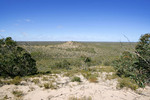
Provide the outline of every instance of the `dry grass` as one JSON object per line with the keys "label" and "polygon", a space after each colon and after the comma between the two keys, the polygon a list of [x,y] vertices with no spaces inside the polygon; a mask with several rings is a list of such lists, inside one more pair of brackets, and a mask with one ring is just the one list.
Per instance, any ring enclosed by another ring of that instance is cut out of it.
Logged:
{"label": "dry grass", "polygon": [[122,88],[126,87],[132,89],[132,90],[136,90],[138,87],[138,85],[134,82],[136,81],[129,79],[131,78],[122,78],[118,80],[118,86],[116,87],[121,88]]}
{"label": "dry grass", "polygon": [[69,97],[69,99],[67,100],[92,100],[92,97],[91,96],[87,97],[86,96],[82,97]]}

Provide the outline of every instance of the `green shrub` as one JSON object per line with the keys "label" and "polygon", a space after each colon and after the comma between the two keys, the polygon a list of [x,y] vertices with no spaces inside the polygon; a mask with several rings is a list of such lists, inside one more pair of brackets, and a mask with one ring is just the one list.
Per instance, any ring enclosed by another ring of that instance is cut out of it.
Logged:
{"label": "green shrub", "polygon": [[34,66],[36,66],[36,62],[26,50],[21,47],[17,46],[17,43],[10,38],[12,37],[8,37],[5,39],[0,39],[0,76],[9,76],[13,77],[18,76],[22,76],[34,74],[37,72],[37,68]]}
{"label": "green shrub", "polygon": [[125,51],[118,60],[114,61],[113,65],[116,70],[118,75],[121,76],[130,77],[128,78],[134,79],[137,84],[141,87],[144,87],[146,83],[150,82],[150,77],[149,79],[150,71],[150,34],[146,34],[142,36],[141,36],[140,40],[137,44],[134,52],[129,52]]}
{"label": "green shrub", "polygon": [[52,68],[64,69],[68,69],[66,70],[71,69],[69,68],[70,64],[67,60],[63,60],[63,61],[55,63],[55,66]]}
{"label": "green shrub", "polygon": [[19,85],[22,80],[19,76],[15,76],[17,77],[13,77],[15,78],[11,81],[9,82],[12,84]]}
{"label": "green shrub", "polygon": [[40,80],[38,79],[33,79],[32,82],[34,82],[36,84],[40,83]]}
{"label": "green shrub", "polygon": [[118,78],[118,74],[117,76],[114,72],[111,76],[111,74],[107,74],[105,79],[108,79],[109,80]]}
{"label": "green shrub", "polygon": [[96,76],[91,76],[88,78],[89,82],[96,83],[98,82],[98,80]]}
{"label": "green shrub", "polygon": [[48,77],[44,77],[43,76],[42,81],[48,81],[50,79]]}
{"label": "green shrub", "polygon": [[14,90],[12,93],[17,97],[22,97],[24,94],[22,91]]}
{"label": "green shrub", "polygon": [[44,88],[47,89],[56,89],[56,88],[55,84],[54,86],[52,82],[48,83],[44,83]]}
{"label": "green shrub", "polygon": [[132,89],[132,90],[136,90],[138,87],[138,86],[135,81],[130,79],[131,78],[121,78],[123,79],[119,79],[118,82],[119,82],[118,85],[120,88],[126,87]]}
{"label": "green shrub", "polygon": [[80,77],[73,77],[71,81],[74,82],[81,82],[81,81]]}

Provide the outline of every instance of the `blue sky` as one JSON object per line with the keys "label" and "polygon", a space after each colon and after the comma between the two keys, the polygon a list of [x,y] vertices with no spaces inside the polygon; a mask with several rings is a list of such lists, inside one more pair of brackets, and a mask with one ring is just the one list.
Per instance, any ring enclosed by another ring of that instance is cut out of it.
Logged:
{"label": "blue sky", "polygon": [[0,0],[0,35],[4,37],[11,36],[14,40],[19,41],[96,41],[119,42],[124,42],[128,40],[124,36],[128,37],[130,41],[137,42],[139,38],[142,34],[149,33],[150,31],[150,0]]}

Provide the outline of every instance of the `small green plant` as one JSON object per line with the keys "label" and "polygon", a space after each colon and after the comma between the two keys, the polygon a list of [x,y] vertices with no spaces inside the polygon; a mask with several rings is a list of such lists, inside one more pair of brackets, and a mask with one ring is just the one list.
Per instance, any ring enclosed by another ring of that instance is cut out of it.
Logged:
{"label": "small green plant", "polygon": [[125,87],[129,88],[133,90],[135,90],[139,87],[138,86],[135,81],[130,79],[131,78],[122,78],[118,80],[118,84],[119,88],[121,88]]}
{"label": "small green plant", "polygon": [[34,84],[39,84],[40,82],[40,80],[38,79],[33,79],[32,82],[36,83]]}
{"label": "small green plant", "polygon": [[103,64],[105,66],[110,66],[111,62],[110,64],[110,61],[104,61]]}
{"label": "small green plant", "polygon": [[92,75],[88,78],[89,82],[96,83],[98,82],[98,80],[96,76],[94,75]]}
{"label": "small green plant", "polygon": [[47,77],[43,77],[42,80],[44,81],[48,81],[50,79]]}
{"label": "small green plant", "polygon": [[80,77],[74,76],[76,77],[73,77],[71,81],[74,82],[81,82],[81,81]]}
{"label": "small green plant", "polygon": [[22,97],[24,95],[23,91],[15,90],[11,93],[17,97]]}
{"label": "small green plant", "polygon": [[107,74],[105,79],[108,79],[109,80],[118,78],[118,74],[117,76],[114,72],[111,76],[111,74]]}
{"label": "small green plant", "polygon": [[15,76],[17,77],[14,77],[14,79],[10,81],[10,85],[11,84],[19,85],[22,80],[19,76]]}
{"label": "small green plant", "polygon": [[79,98],[72,96],[74,97],[69,97],[68,100],[92,100],[92,97],[91,96],[87,97],[86,96],[82,97],[79,97]]}
{"label": "small green plant", "polygon": [[107,72],[107,73],[111,72],[115,72],[115,69],[111,66],[101,66],[98,68],[100,72]]}
{"label": "small green plant", "polygon": [[84,71],[80,73],[87,79],[89,78],[89,76],[93,75],[90,73],[92,72]]}
{"label": "small green plant", "polygon": [[57,87],[55,85],[54,86],[52,82],[48,83],[44,83],[44,88],[47,89],[56,89]]}
{"label": "small green plant", "polygon": [[6,95],[2,98],[4,99],[0,99],[1,100],[6,100],[10,98]]}
{"label": "small green plant", "polygon": [[66,70],[71,69],[69,68],[70,64],[67,60],[66,60],[62,60],[64,61],[56,62],[53,68],[64,69],[68,69]]}
{"label": "small green plant", "polygon": [[97,76],[98,78],[98,74],[97,73],[93,73],[86,71],[88,72],[82,72],[82,75],[90,82],[92,82],[97,83],[98,81]]}

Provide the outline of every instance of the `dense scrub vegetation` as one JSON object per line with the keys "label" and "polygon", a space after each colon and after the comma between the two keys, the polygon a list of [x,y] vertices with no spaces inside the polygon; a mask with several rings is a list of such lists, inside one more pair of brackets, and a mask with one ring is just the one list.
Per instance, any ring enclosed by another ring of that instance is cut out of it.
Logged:
{"label": "dense scrub vegetation", "polygon": [[21,47],[17,46],[17,43],[14,41],[13,41],[11,37],[7,37],[6,39],[0,39],[0,76],[9,76],[13,77],[18,76],[22,76],[34,74],[37,72],[36,63],[36,62],[26,50]]}
{"label": "dense scrub vegetation", "polygon": [[[23,43],[19,43],[21,47],[25,48],[29,52],[31,53],[32,57],[36,60],[37,64],[37,67],[40,72],[43,72],[55,69],[56,71],[57,67],[59,69],[65,69],[70,70],[70,69],[75,67],[85,69],[90,66],[102,65],[106,66],[110,66],[113,60],[114,60],[126,49],[133,51],[130,46],[130,43],[111,43],[93,42],[72,42],[74,43],[70,45],[66,45],[67,42],[45,42],[25,42]],[[131,43],[134,47],[136,43]],[[78,48],[73,48],[76,47]],[[66,69],[65,67],[66,65]],[[59,65],[61,66],[58,66]]]}
{"label": "dense scrub vegetation", "polygon": [[135,80],[135,81],[140,87],[144,87],[146,83],[149,83],[150,81],[150,76],[149,78],[150,72],[150,34],[146,34],[142,36],[141,37],[138,43],[135,48],[135,51],[134,52],[128,51],[123,52],[123,53],[120,57],[119,59],[114,62],[114,66],[117,71],[117,74],[120,76],[128,77],[134,80]]}

